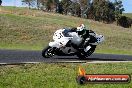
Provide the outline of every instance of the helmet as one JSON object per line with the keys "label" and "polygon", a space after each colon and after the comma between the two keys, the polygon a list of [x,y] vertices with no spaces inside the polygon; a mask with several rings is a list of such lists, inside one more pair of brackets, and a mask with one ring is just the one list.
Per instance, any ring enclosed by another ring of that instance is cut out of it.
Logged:
{"label": "helmet", "polygon": [[78,35],[84,35],[86,32],[86,26],[85,28],[84,24],[82,24],[78,27],[77,28]]}

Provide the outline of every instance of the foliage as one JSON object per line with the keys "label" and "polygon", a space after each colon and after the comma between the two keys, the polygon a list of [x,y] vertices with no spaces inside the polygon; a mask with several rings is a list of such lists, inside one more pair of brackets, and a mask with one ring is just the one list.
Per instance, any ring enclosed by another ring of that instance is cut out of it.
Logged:
{"label": "foliage", "polygon": [[40,10],[40,9],[43,10],[43,6],[45,5],[46,0],[38,0],[36,1],[37,9]]}
{"label": "foliage", "polygon": [[0,0],[0,6],[2,4],[2,0]]}
{"label": "foliage", "polygon": [[101,21],[109,23],[114,21],[115,19],[114,11],[115,9],[113,3],[109,1],[103,0],[93,0],[93,2],[90,9],[91,11],[90,15],[91,13],[92,15],[94,20],[99,21]]}
{"label": "foliage", "polygon": [[55,4],[57,5],[56,8],[56,12],[62,14],[63,14],[63,10],[64,11],[62,2]]}
{"label": "foliage", "polygon": [[29,8],[29,9],[35,5],[35,0],[22,0],[23,4],[27,4]]}
{"label": "foliage", "polygon": [[123,7],[122,2],[121,0],[115,0],[115,4],[114,2],[115,8],[115,18],[118,20],[121,16],[122,12],[125,11]]}
{"label": "foliage", "polygon": [[63,7],[64,8],[65,8],[63,12],[63,13],[67,15],[69,11],[70,13],[71,11],[72,6],[71,8],[72,4],[71,0],[64,0],[62,1]]}
{"label": "foliage", "polygon": [[37,1],[33,0],[21,0],[25,3],[28,4],[29,8],[34,5],[34,1],[35,2],[37,3],[35,4],[38,9],[38,10],[49,11],[56,12],[62,14],[75,16],[79,17],[83,17],[106,23],[113,23],[114,21],[118,21],[118,18],[119,20],[124,10],[122,3],[122,1],[120,0],[116,0],[113,2],[112,2],[109,0],[60,0],[62,1],[58,0],[35,0]]}
{"label": "foliage", "polygon": [[124,16],[121,16],[117,21],[117,25],[119,25],[123,27],[127,28],[131,27],[132,21],[132,19],[128,17]]}

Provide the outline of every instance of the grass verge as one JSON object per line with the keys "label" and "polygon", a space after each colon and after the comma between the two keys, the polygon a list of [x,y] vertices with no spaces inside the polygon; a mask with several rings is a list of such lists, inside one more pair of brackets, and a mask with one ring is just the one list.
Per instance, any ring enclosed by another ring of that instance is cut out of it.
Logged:
{"label": "grass verge", "polygon": [[[32,64],[14,65],[4,66],[0,66],[0,88],[132,88],[132,82],[128,84],[93,84],[81,85],[77,84],[75,79],[77,75],[78,70],[78,66],[80,66],[80,64],[64,64],[66,63],[60,64],[48,64],[44,63],[46,64]],[[104,64],[81,64],[81,66],[85,69],[86,69],[87,74],[128,74],[132,75],[132,63],[106,63]]]}

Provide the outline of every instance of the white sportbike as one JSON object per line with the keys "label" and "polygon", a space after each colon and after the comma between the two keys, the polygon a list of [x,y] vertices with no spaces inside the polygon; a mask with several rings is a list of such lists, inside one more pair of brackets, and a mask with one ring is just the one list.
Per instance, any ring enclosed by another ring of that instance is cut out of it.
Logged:
{"label": "white sportbike", "polygon": [[81,49],[86,53],[84,53],[81,51],[75,48],[73,48],[73,46],[68,43],[70,42],[76,45],[77,46],[79,46],[83,40],[78,34],[77,32],[68,32],[67,29],[60,29],[56,31],[53,36],[53,42],[50,42],[48,46],[44,49],[43,48],[42,55],[45,58],[49,58],[55,56],[53,55],[62,56],[71,56],[76,55],[80,58],[85,58],[91,55],[95,50],[96,46],[100,43],[104,41],[104,37],[103,35],[99,35],[92,31],[89,32],[89,36],[86,40],[85,43],[88,42],[88,44],[85,48]]}

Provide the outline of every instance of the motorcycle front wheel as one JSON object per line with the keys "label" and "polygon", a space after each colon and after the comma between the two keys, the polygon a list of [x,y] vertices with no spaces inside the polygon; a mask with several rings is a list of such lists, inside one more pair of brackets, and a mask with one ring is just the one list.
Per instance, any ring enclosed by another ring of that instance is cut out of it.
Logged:
{"label": "motorcycle front wheel", "polygon": [[49,58],[54,56],[53,49],[52,47],[48,46],[46,48],[42,50],[42,56],[45,58]]}

